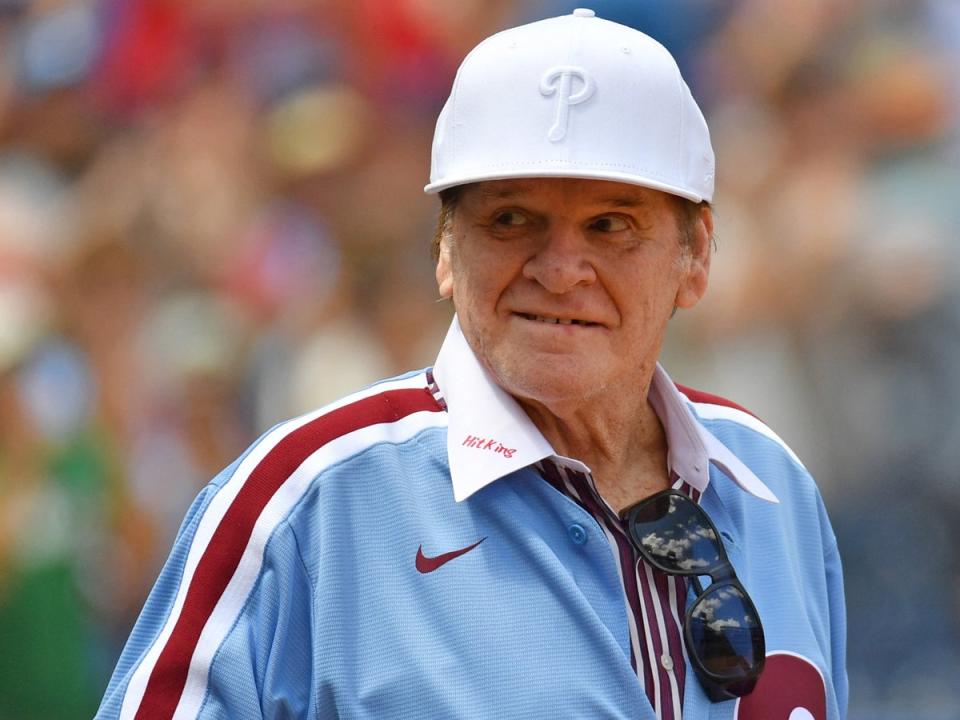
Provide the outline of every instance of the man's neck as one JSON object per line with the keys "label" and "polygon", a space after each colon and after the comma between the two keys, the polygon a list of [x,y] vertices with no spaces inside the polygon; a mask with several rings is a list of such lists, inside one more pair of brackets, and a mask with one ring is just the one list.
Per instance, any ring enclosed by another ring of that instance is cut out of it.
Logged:
{"label": "man's neck", "polygon": [[591,468],[597,488],[604,500],[617,512],[669,486],[666,433],[652,406],[644,399],[639,406],[626,412],[587,415],[580,411],[575,411],[562,418],[541,407],[522,402],[521,406],[558,454],[579,460]]}

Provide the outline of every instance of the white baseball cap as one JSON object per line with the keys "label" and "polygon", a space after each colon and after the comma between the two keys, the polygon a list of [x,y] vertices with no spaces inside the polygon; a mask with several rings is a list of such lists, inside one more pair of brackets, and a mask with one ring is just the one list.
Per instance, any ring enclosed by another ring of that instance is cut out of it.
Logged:
{"label": "white baseball cap", "polygon": [[637,30],[595,17],[593,10],[577,9],[570,15],[552,18],[509,29],[485,39],[467,55],[459,68],[450,95],[438,119],[433,144],[430,181],[424,192],[434,193],[453,186],[484,180],[530,177],[570,177],[620,181],[657,189],[696,201],[712,200],[714,185],[714,157],[707,125],[672,56],[661,44]]}

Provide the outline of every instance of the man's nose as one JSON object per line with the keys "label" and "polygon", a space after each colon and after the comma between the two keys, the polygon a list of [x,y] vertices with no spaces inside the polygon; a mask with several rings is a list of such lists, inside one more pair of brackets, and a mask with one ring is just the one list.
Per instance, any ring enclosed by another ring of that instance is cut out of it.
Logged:
{"label": "man's nose", "polygon": [[528,279],[536,281],[551,293],[559,294],[567,292],[580,285],[588,285],[596,281],[596,272],[589,255],[589,247],[581,229],[565,225],[548,228],[534,254],[528,259],[523,268],[523,275]]}

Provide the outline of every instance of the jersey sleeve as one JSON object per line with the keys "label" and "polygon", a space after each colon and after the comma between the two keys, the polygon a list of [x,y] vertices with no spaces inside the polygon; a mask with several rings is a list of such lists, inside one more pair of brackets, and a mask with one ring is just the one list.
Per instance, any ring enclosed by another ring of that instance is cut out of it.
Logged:
{"label": "jersey sleeve", "polygon": [[825,558],[826,575],[829,603],[832,681],[841,720],[847,718],[848,696],[848,679],[846,665],[846,611],[841,562],[838,548],[835,542],[827,551]]}
{"label": "jersey sleeve", "polygon": [[[186,514],[176,537],[170,554],[144,605],[117,663],[95,720],[104,720],[120,717],[125,695],[130,687],[132,677],[148,653],[155,644],[162,629],[172,610],[189,551],[202,513],[217,488],[212,482],[197,497]],[[135,715],[127,713],[128,718]]]}
{"label": "jersey sleeve", "polygon": [[315,716],[314,699],[315,684],[312,679],[313,637],[311,622],[312,587],[300,554],[297,539],[289,525],[283,524],[274,534],[267,548],[259,578],[233,625],[215,651],[210,666],[205,698],[198,717],[231,719],[242,717],[283,718],[306,718]]}
{"label": "jersey sleeve", "polygon": [[150,594],[121,655],[96,719],[180,717],[217,718],[254,718],[309,717],[312,712],[311,583],[302,560],[296,535],[283,516],[270,521],[267,512],[259,517],[237,556],[223,551],[222,535],[235,542],[239,522],[230,512],[244,495],[231,492],[230,481],[237,464],[226,470],[200,493],[188,512],[164,568]]}

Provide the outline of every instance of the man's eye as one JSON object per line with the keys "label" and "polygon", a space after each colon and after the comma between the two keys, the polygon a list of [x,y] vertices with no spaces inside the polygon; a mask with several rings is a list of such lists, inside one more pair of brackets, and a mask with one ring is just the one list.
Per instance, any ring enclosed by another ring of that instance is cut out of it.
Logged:
{"label": "man's eye", "polygon": [[617,232],[629,229],[630,225],[626,219],[622,217],[613,215],[615,216],[603,216],[594,220],[591,224],[591,228],[603,232]]}
{"label": "man's eye", "polygon": [[495,222],[497,225],[514,227],[524,225],[527,221],[526,216],[519,212],[513,211],[505,211],[497,214],[495,218]]}

